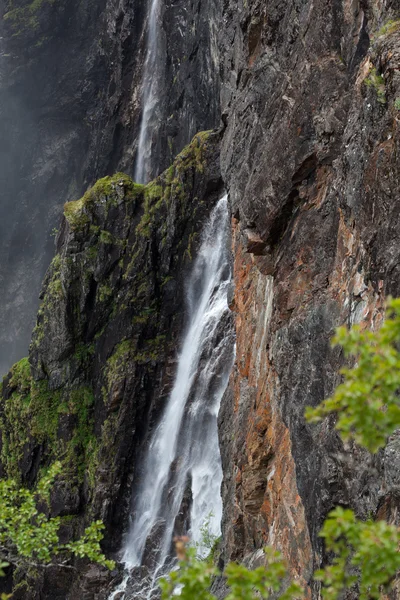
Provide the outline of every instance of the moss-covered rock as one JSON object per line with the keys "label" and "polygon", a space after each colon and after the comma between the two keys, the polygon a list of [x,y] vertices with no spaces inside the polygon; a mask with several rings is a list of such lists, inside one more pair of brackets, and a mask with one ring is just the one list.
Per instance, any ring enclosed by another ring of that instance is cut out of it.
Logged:
{"label": "moss-covered rock", "polygon": [[40,471],[57,459],[63,462],[63,471],[55,487],[52,507],[54,514],[74,514],[74,533],[94,518],[102,518],[107,526],[106,551],[118,550],[129,512],[131,487],[141,449],[164,404],[173,381],[175,359],[185,318],[181,308],[184,304],[185,279],[196,251],[200,230],[221,191],[218,154],[219,134],[205,133],[197,135],[166,172],[146,186],[138,185],[122,173],[99,180],[81,199],[66,204],[57,243],[57,251],[44,280],[36,325],[28,358],[15,365],[3,383],[0,400],[1,474],[15,477],[28,485],[34,483]]}

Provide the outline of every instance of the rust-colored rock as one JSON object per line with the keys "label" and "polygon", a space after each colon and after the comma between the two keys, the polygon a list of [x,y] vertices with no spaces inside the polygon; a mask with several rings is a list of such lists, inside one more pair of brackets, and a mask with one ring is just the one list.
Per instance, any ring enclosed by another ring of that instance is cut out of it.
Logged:
{"label": "rust-colored rock", "polygon": [[[337,325],[358,323],[375,329],[381,323],[386,295],[400,295],[400,155],[399,114],[394,101],[400,97],[400,28],[394,27],[389,35],[378,33],[384,23],[400,18],[398,2],[357,1],[287,2],[255,0],[237,11],[237,1],[231,0],[224,7],[226,27],[222,40],[223,112],[227,119],[221,159],[224,179],[231,195],[233,212],[235,297],[232,306],[236,316],[237,359],[219,421],[225,478],[224,483],[223,559],[251,560],[266,543],[282,550],[293,576],[306,583],[317,598],[319,590],[310,575],[326,559],[318,533],[329,510],[338,504],[352,507],[360,517],[375,514],[396,522],[398,511],[398,476],[400,460],[396,439],[390,440],[384,457],[371,461],[365,453],[353,447],[345,452],[333,426],[333,417],[313,427],[304,422],[304,409],[328,397],[340,381],[339,370],[344,361],[340,349],[331,349],[330,340]],[[259,256],[249,256],[245,233],[251,223],[251,240],[264,240],[270,263],[265,269]],[[383,77],[385,97],[368,79],[372,67]],[[238,78],[229,76],[233,64]]]}

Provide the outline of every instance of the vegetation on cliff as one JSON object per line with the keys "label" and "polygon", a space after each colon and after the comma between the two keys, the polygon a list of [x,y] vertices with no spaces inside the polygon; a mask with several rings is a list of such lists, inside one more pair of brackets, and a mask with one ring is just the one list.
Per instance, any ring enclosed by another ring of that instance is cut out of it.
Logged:
{"label": "vegetation on cliff", "polygon": [[34,491],[27,490],[18,486],[14,480],[0,480],[0,555],[4,566],[9,563],[17,567],[31,567],[42,568],[51,563],[61,567],[70,568],[70,560],[73,555],[82,558],[86,557],[93,561],[109,568],[114,568],[114,562],[106,559],[102,553],[99,545],[104,527],[101,521],[93,522],[78,540],[67,543],[60,543],[59,532],[62,522],[62,517],[49,517],[50,494],[54,481],[61,471],[61,464],[56,462],[49,468],[47,473],[40,479]]}
{"label": "vegetation on cliff", "polygon": [[[354,367],[341,369],[345,381],[338,386],[333,396],[316,408],[310,408],[306,410],[308,421],[318,421],[333,413],[337,416],[336,427],[344,443],[351,440],[372,453],[376,453],[386,445],[387,439],[400,425],[400,413],[398,391],[400,387],[400,300],[389,300],[386,320],[378,331],[369,331],[354,325],[350,330],[339,328],[332,344],[341,346],[348,358],[357,361]],[[359,521],[353,511],[339,506],[329,513],[319,535],[324,539],[326,553],[330,558],[327,565],[314,573],[314,578],[322,583],[322,597],[326,600],[336,600],[353,589],[360,600],[378,599],[388,590],[400,568],[400,529],[382,520]],[[268,566],[249,569],[242,565],[230,563],[223,573],[229,589],[227,600],[248,600],[267,599],[272,595],[286,600],[304,597],[305,593],[297,583],[289,582],[284,560],[279,553],[267,548],[265,560]],[[191,600],[195,597],[204,600],[218,600],[209,590],[214,576],[223,574],[210,562],[197,560],[193,550],[187,549],[184,540],[177,543],[179,563],[180,567],[161,582],[163,600],[174,598],[178,590],[182,600]]]}
{"label": "vegetation on cliff", "polygon": [[[0,397],[0,476],[18,490],[32,489],[55,461],[62,466],[50,492],[49,519],[61,519],[63,541],[69,545],[83,536],[92,523],[104,522],[106,529],[102,547],[107,555],[119,548],[130,502],[130,486],[126,484],[137,467],[136,457],[153,415],[158,415],[171,381],[165,365],[174,358],[185,315],[176,310],[176,300],[184,296],[185,278],[203,224],[221,192],[218,158],[219,135],[208,132],[197,135],[166,172],[146,186],[138,185],[123,173],[101,179],[80,199],[66,204],[57,242],[57,253],[46,274],[29,356],[15,365],[3,381]],[[28,584],[27,595],[42,585],[51,594],[46,581]],[[75,582],[70,579],[62,583],[67,591]],[[79,575],[86,570],[79,566]]]}

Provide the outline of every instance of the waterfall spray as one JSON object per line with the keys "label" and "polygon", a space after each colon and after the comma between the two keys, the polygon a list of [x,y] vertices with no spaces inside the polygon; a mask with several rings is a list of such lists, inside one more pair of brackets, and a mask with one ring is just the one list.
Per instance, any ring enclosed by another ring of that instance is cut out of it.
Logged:
{"label": "waterfall spray", "polygon": [[[203,233],[199,250],[188,284],[186,303],[189,320],[180,353],[175,381],[166,409],[148,447],[142,477],[138,484],[133,510],[133,521],[125,543],[123,558],[128,572],[150,561],[152,572],[148,598],[158,577],[172,566],[171,544],[186,491],[190,487],[191,505],[187,532],[196,545],[201,546],[201,529],[208,518],[211,535],[219,536],[222,511],[220,491],[222,476],[217,426],[217,418],[221,400],[227,385],[234,358],[234,333],[227,298],[231,278],[229,259],[229,221],[226,195],[215,206]],[[128,575],[117,591],[125,591],[129,579]]]}
{"label": "waterfall spray", "polygon": [[159,40],[158,21],[161,4],[161,0],[151,0],[151,6],[149,16],[147,47],[147,53],[145,61],[143,79],[142,102],[142,115],[138,140],[136,164],[134,176],[134,180],[138,183],[147,183],[149,179],[149,173],[152,167],[151,158],[151,120],[155,111],[159,94],[159,73],[157,66],[159,59]]}

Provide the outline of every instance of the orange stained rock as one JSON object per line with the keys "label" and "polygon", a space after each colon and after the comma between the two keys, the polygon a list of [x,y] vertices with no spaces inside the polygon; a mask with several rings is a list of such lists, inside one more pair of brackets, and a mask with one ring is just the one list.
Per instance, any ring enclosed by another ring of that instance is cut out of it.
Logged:
{"label": "orange stained rock", "polygon": [[[270,314],[272,310],[273,286],[272,279],[261,274],[241,245],[237,223],[234,227],[235,253],[234,269],[235,285],[234,309],[236,314],[237,348],[236,368],[233,377],[234,400],[236,415],[240,419],[239,400],[244,386],[250,396],[248,401],[251,405],[246,420],[237,424],[244,435],[244,446],[238,448],[237,465],[235,480],[236,488],[235,511],[232,524],[236,531],[232,531],[232,536],[244,534],[247,551],[251,551],[256,547],[261,548],[267,543],[280,550],[286,558],[292,575],[298,577],[302,574],[304,582],[312,566],[312,551],[303,509],[296,483],[295,463],[291,453],[291,444],[289,432],[283,422],[276,400],[276,392],[279,387],[279,381],[268,356]],[[302,275],[297,284],[297,290],[305,290],[307,284],[301,285]]]}

